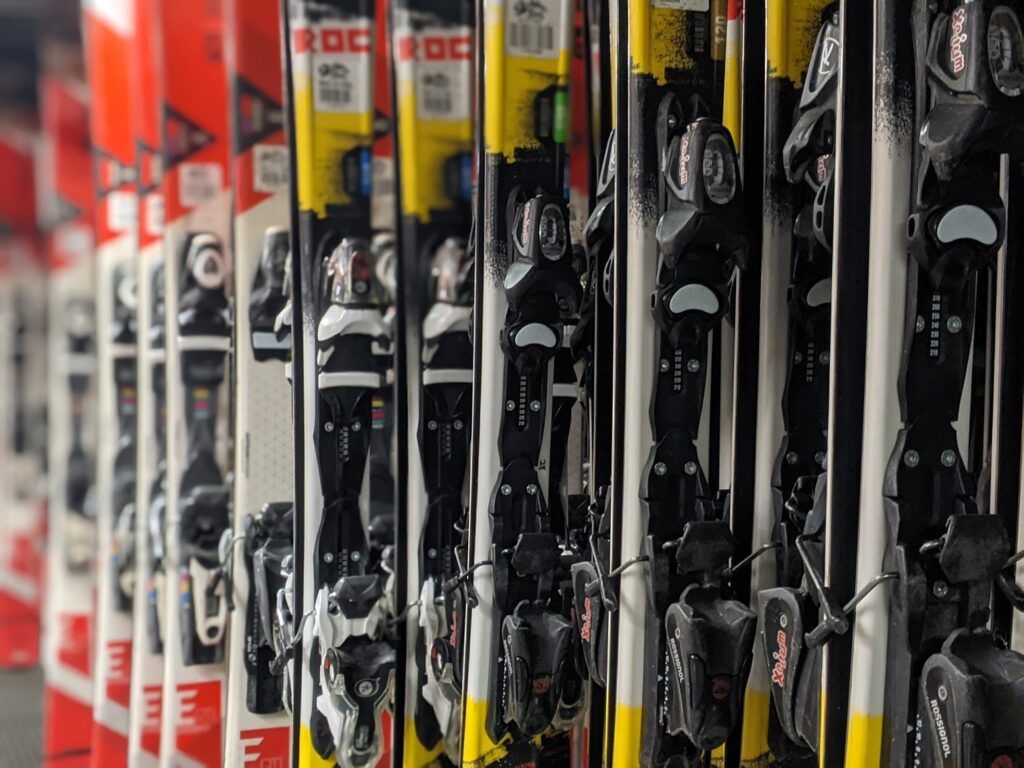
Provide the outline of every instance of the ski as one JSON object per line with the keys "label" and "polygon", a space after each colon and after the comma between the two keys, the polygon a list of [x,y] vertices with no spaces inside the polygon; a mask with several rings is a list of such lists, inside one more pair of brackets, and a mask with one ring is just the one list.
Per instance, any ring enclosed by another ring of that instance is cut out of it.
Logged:
{"label": "ski", "polygon": [[124,66],[131,50],[133,21],[130,4],[115,9],[101,3],[85,3],[82,18],[89,87],[94,207],[94,233],[96,268],[96,387],[98,396],[96,466],[97,585],[91,766],[128,766],[128,733],[134,582],[135,485],[137,380],[136,361],[135,156],[131,121],[124,118],[132,112],[130,71]]}
{"label": "ski", "polygon": [[[620,575],[617,612],[612,613],[614,711],[608,753],[609,761],[661,765],[672,759],[700,765],[738,733],[755,629],[742,567],[750,563],[753,445],[751,430],[756,403],[759,284],[759,237],[762,137],[753,131],[737,157],[738,116],[750,127],[762,121],[760,94],[752,85],[740,93],[740,79],[760,81],[764,12],[747,7],[743,61],[726,55],[729,32],[727,4],[632,2],[619,7],[619,72],[627,73],[626,90],[619,95],[620,142],[616,145],[615,166],[631,172],[615,179],[614,260],[615,356],[620,374],[614,385],[613,446],[621,446],[613,461],[610,532],[611,574]],[[716,760],[739,762],[736,742]],[[722,125],[729,104],[730,125]]]}
{"label": "ski", "polygon": [[460,581],[466,523],[464,497],[467,487],[472,390],[472,350],[470,331],[473,296],[472,260],[469,248],[474,133],[473,104],[474,9],[471,0],[455,3],[407,0],[392,5],[399,225],[398,236],[396,337],[403,339],[397,357],[396,466],[402,479],[396,506],[404,532],[407,593],[411,606],[404,620],[406,639],[405,676],[405,766],[455,765],[460,761],[463,597]]}
{"label": "ski", "polygon": [[[1024,757],[1024,743],[1014,725],[1024,706],[1024,656],[1008,648],[1010,608],[1024,608],[1015,578],[1020,555],[1013,555],[1019,524],[1020,435],[1019,422],[1020,369],[1011,348],[1019,333],[1020,270],[1015,264],[1019,235],[1012,213],[1020,188],[1021,69],[1024,59],[1020,5],[1012,2],[883,3],[880,10],[897,14],[894,29],[902,31],[888,44],[913,51],[913,137],[905,247],[889,255],[907,264],[903,346],[897,377],[900,427],[886,468],[883,485],[886,539],[883,575],[891,575],[881,760],[891,765],[1010,765]],[[984,360],[992,383],[986,402],[991,409],[991,426],[964,407],[976,334],[991,333]],[[985,466],[979,466],[969,438],[981,432]],[[987,282],[993,289],[984,297],[978,288]],[[898,25],[910,13],[910,29]],[[993,707],[995,690],[1004,692]]]}
{"label": "ski", "polygon": [[96,428],[96,334],[94,293],[95,271],[92,248],[92,193],[90,186],[89,126],[84,85],[77,76],[81,50],[53,42],[49,51],[51,64],[40,83],[42,129],[45,145],[40,199],[49,202],[40,213],[48,241],[49,282],[48,295],[49,372],[48,419],[51,426],[48,437],[49,529],[46,582],[49,586],[44,616],[44,765],[88,764],[92,731],[92,703],[93,559],[96,537],[93,493]]}
{"label": "ski", "polygon": [[228,304],[230,264],[230,216],[227,76],[223,56],[223,19],[220,6],[196,0],[188,2],[160,2],[158,9],[162,183],[166,220],[163,235],[164,378],[166,402],[164,520],[150,523],[163,537],[163,564],[166,595],[160,619],[164,664],[160,765],[168,768],[188,760],[197,765],[218,766],[223,762],[223,717],[226,668],[224,650],[229,598],[221,566],[221,538],[229,527],[228,362],[232,333]]}
{"label": "ski", "polygon": [[302,634],[302,654],[296,661],[298,765],[325,765],[330,759],[345,767],[387,764],[402,730],[393,727],[390,708],[395,691],[396,661],[393,488],[390,467],[389,406],[392,374],[392,332],[389,308],[393,291],[393,205],[386,190],[390,128],[385,117],[378,126],[374,113],[390,112],[386,59],[385,3],[338,0],[327,3],[293,2],[288,5],[288,38],[292,85],[291,121],[296,149],[296,199],[293,203],[293,269],[301,328],[301,373],[296,371],[295,395],[302,407],[300,455],[308,457],[297,470],[295,609]]}
{"label": "ski", "polygon": [[232,147],[235,336],[234,389],[233,550],[225,566],[231,623],[228,657],[225,764],[286,764],[290,759],[290,708],[283,620],[278,608],[278,594],[285,586],[292,555],[294,464],[288,371],[292,344],[289,299],[290,236],[288,231],[289,153],[284,140],[283,78],[281,56],[280,4],[275,0],[226,3],[226,55],[229,80]]}
{"label": "ski", "polygon": [[581,509],[569,503],[565,472],[572,409],[579,396],[569,339],[578,320],[583,256],[571,244],[568,193],[569,78],[572,55],[574,4],[568,0],[542,0],[531,3],[479,3],[478,22],[483,45],[479,61],[483,123],[474,250],[480,263],[475,271],[474,340],[474,391],[467,579],[471,607],[464,630],[469,639],[464,666],[462,763],[514,765],[539,759],[568,762],[572,747],[569,733],[587,711],[586,691],[579,671],[569,568],[578,557]]}
{"label": "ski", "polygon": [[[768,539],[775,545],[775,585],[763,584],[757,599],[763,641],[755,659],[748,701],[771,694],[772,706],[765,744],[776,758],[816,765],[819,734],[821,679],[821,644],[805,645],[804,632],[816,628],[819,604],[839,615],[831,594],[815,588],[821,579],[824,538],[823,488],[827,455],[830,343],[831,339],[832,255],[831,231],[823,225],[832,218],[836,99],[838,82],[839,29],[833,2],[791,4],[775,21],[768,38],[769,77],[765,143],[769,155],[764,226],[762,299],[762,379],[759,409],[761,441],[757,460],[759,518],[771,520]],[[763,704],[756,709],[767,716]]]}
{"label": "ski", "polygon": [[0,484],[4,514],[0,521],[0,651],[0,669],[25,669],[39,664],[45,517],[46,390],[34,384],[46,378],[47,351],[45,329],[46,296],[45,263],[37,228],[35,190],[36,157],[32,154],[38,135],[27,118],[12,115],[0,123],[0,164],[4,178],[9,180],[0,202],[0,219],[4,224],[4,235],[0,240],[1,293],[0,368],[0,426],[2,430]]}
{"label": "ski", "polygon": [[128,747],[129,764],[143,768],[157,768],[160,754],[164,673],[162,619],[169,592],[163,558],[163,530],[166,477],[165,444],[166,422],[166,384],[165,379],[163,245],[164,204],[160,155],[160,81],[156,51],[158,15],[156,7],[147,0],[134,1],[134,41],[131,52],[133,101],[132,128],[134,139],[137,189],[136,258],[137,441],[135,471],[134,592]]}

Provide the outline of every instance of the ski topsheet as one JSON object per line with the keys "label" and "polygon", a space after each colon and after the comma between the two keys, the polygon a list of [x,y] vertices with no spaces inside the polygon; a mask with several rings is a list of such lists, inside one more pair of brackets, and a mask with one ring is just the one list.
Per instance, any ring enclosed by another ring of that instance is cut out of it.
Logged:
{"label": "ski topsheet", "polygon": [[223,57],[223,21],[220,5],[197,0],[162,0],[158,13],[163,177],[162,181],[166,218],[163,236],[164,333],[166,402],[164,520],[153,524],[163,535],[163,561],[166,596],[160,617],[164,670],[160,765],[169,768],[184,763],[217,767],[223,763],[224,645],[227,620],[227,586],[221,570],[220,541],[229,524],[229,504],[228,355],[232,340],[227,298],[230,291],[230,237],[229,154],[227,79]]}
{"label": "ski topsheet", "polygon": [[232,174],[234,209],[234,281],[235,325],[233,542],[229,586],[233,602],[228,653],[225,765],[286,765],[290,760],[290,717],[282,631],[277,595],[285,586],[286,559],[292,555],[294,460],[288,372],[292,344],[289,298],[290,238],[288,230],[289,157],[283,131],[281,43],[281,9],[278,0],[227,2],[227,58],[231,92]]}
{"label": "ski topsheet", "polygon": [[87,766],[92,734],[92,607],[94,585],[92,569],[95,546],[95,520],[92,507],[96,433],[94,272],[92,226],[92,197],[85,85],[76,76],[80,51],[55,45],[46,52],[50,60],[40,88],[44,142],[40,193],[47,206],[40,212],[48,239],[50,271],[49,292],[49,373],[48,419],[50,424],[48,465],[49,499],[49,531],[46,582],[48,586],[44,625],[44,763],[67,765],[67,758]]}
{"label": "ski topsheet", "polygon": [[302,369],[295,395],[303,406],[302,454],[306,457],[296,493],[303,506],[297,510],[295,612],[303,616],[302,658],[298,664],[298,759],[301,766],[324,765],[331,759],[343,766],[374,765],[388,760],[393,736],[389,711],[396,675],[393,537],[388,421],[392,336],[388,310],[393,290],[393,242],[378,227],[387,227],[394,204],[374,205],[386,199],[387,125],[375,126],[375,109],[386,105],[388,90],[377,79],[385,76],[384,4],[363,0],[335,0],[329,3],[293,2],[289,4],[289,53],[293,77],[292,122],[296,148],[297,210],[293,213],[295,265],[301,320]]}
{"label": "ski topsheet", "polygon": [[4,512],[0,522],[0,669],[30,668],[39,664],[45,505],[44,472],[46,444],[45,418],[46,388],[34,385],[45,378],[47,353],[45,338],[46,286],[43,253],[37,232],[33,146],[36,140],[30,123],[11,116],[0,123],[0,166],[7,182],[0,196],[0,218],[4,223],[4,235],[0,240],[0,269],[2,273],[2,345],[0,426],[2,437],[0,444],[0,490]]}
{"label": "ski topsheet", "polygon": [[97,581],[92,751],[91,766],[128,766],[129,693],[132,645],[132,609],[135,584],[133,558],[135,522],[136,408],[136,237],[135,148],[131,120],[124,117],[132,114],[130,69],[124,65],[130,59],[133,23],[131,4],[84,3],[83,21],[90,104],[95,211],[97,358],[97,454],[96,465]]}
{"label": "ski topsheet", "polygon": [[403,516],[407,603],[413,603],[404,622],[406,639],[405,678],[404,766],[425,766],[447,754],[446,766],[460,762],[462,646],[459,592],[452,582],[460,575],[458,550],[463,547],[464,507],[471,422],[472,347],[469,336],[473,285],[469,244],[472,179],[474,11],[472,1],[403,0],[392,4],[392,22],[399,199],[398,280],[399,290],[396,332],[403,340],[404,363],[397,366],[399,391],[407,405],[396,409],[398,468],[403,481],[396,509]]}
{"label": "ski topsheet", "polygon": [[574,4],[568,0],[544,0],[532,3],[480,3],[483,138],[474,250],[480,263],[475,271],[473,443],[469,513],[471,587],[463,598],[472,604],[464,629],[469,638],[465,664],[462,760],[464,764],[518,764],[539,758],[569,761],[570,748],[568,731],[586,711],[586,694],[577,666],[569,560],[561,558],[577,520],[566,495],[564,469],[572,408],[577,398],[575,372],[568,343],[579,310],[581,265],[571,244],[567,189],[567,147],[570,115],[568,87],[572,55]]}
{"label": "ski topsheet", "polygon": [[164,374],[163,205],[160,121],[161,89],[156,48],[157,8],[150,0],[134,0],[134,43],[132,47],[133,99],[132,121],[135,151],[137,197],[136,248],[137,252],[136,281],[137,414],[138,437],[136,446],[134,579],[136,587],[134,596],[128,751],[130,765],[142,768],[156,768],[160,752],[164,670],[161,619],[168,594],[166,575],[163,569],[163,536],[159,526],[163,516],[165,479],[166,384]]}

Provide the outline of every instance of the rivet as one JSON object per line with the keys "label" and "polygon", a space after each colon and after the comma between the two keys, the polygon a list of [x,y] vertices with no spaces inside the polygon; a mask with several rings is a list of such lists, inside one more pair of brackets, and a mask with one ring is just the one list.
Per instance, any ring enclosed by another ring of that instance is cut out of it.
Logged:
{"label": "rivet", "polygon": [[918,452],[912,449],[906,452],[903,457],[903,462],[907,467],[912,468],[918,466],[920,459]]}
{"label": "rivet", "polygon": [[697,466],[695,462],[690,461],[685,463],[684,468],[685,473],[692,476],[696,474],[697,470]]}

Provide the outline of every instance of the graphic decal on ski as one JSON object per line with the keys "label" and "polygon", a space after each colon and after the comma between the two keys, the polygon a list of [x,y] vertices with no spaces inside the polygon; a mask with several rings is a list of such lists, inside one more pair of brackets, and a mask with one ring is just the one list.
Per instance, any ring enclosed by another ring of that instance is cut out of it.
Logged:
{"label": "graphic decal on ski", "polygon": [[229,526],[228,453],[228,354],[232,343],[228,301],[230,287],[229,152],[227,78],[223,56],[223,21],[220,6],[196,1],[159,3],[161,110],[163,188],[166,217],[164,232],[164,332],[167,429],[165,433],[166,448],[165,517],[162,528],[165,593],[161,624],[164,670],[160,764],[169,768],[186,760],[205,767],[223,764],[224,654],[228,596],[219,544]]}

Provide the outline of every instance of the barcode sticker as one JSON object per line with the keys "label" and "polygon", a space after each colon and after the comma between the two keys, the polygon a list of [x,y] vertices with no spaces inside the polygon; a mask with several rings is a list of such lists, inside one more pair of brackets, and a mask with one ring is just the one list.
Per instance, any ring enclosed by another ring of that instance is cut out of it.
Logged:
{"label": "barcode sticker", "polygon": [[223,176],[221,166],[216,163],[194,163],[184,162],[179,165],[179,200],[181,205],[185,207],[193,207],[211,200],[223,189]]}
{"label": "barcode sticker", "polygon": [[258,192],[270,194],[287,191],[289,183],[289,153],[287,147],[261,144],[256,144],[253,149],[253,188]]}
{"label": "barcode sticker", "polygon": [[312,79],[314,98],[315,111],[348,114],[366,113],[372,110],[371,75],[371,65],[373,54],[371,29],[364,21],[356,24],[344,24],[334,23],[317,27],[317,37],[322,43],[312,57]]}
{"label": "barcode sticker", "polygon": [[710,10],[710,0],[653,0],[653,7],[686,11],[707,12]]}
{"label": "barcode sticker", "polygon": [[545,58],[557,58],[563,45],[563,36],[560,0],[512,0],[506,9],[506,49],[509,55]]}
{"label": "barcode sticker", "polygon": [[461,28],[453,31],[434,28],[426,28],[417,33],[416,40],[417,57],[415,75],[417,114],[420,119],[459,121],[468,119],[470,115],[472,92],[469,79],[471,70],[472,46],[469,31]]}

